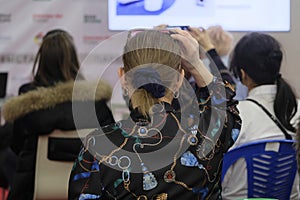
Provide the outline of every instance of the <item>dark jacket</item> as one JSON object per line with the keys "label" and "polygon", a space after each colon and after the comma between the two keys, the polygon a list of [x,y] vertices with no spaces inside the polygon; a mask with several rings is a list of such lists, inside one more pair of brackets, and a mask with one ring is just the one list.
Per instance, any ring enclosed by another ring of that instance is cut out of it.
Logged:
{"label": "dark jacket", "polygon": [[[113,123],[114,121],[112,114],[106,103],[111,98],[111,88],[105,82],[100,82],[97,86],[94,97],[94,91],[91,91],[96,84],[84,81],[80,81],[76,83],[76,94],[74,94],[73,89],[74,82],[60,83],[52,87],[36,87],[31,84],[26,84],[20,88],[20,96],[10,99],[3,107],[3,114],[6,121],[13,123],[14,127],[13,136],[11,146],[14,151],[18,156],[16,173],[8,199],[33,199],[35,167],[37,140],[39,135],[49,134],[56,129],[65,130],[72,130],[84,128],[95,128]],[[80,150],[81,140],[77,140],[63,144],[64,148],[59,150],[67,151],[68,155],[65,160],[70,160],[74,159]],[[86,112],[91,105],[95,109],[96,113]],[[59,161],[65,159],[59,156],[62,152],[54,152],[57,156]],[[77,115],[73,112],[77,107]]]}
{"label": "dark jacket", "polygon": [[9,146],[10,143],[13,130],[13,126],[11,123],[7,123],[2,126],[0,126],[0,139],[1,137],[0,144],[0,187],[5,188],[9,188],[12,183],[16,166],[16,155],[14,154]]}
{"label": "dark jacket", "polygon": [[205,199],[213,200],[221,198],[221,188],[220,181],[223,156],[234,142],[238,134],[241,123],[236,106],[237,102],[232,100],[234,93],[230,85],[225,85],[218,80],[208,85],[209,91],[205,88],[197,89],[197,97],[200,108],[191,113],[191,109],[175,109],[169,104],[165,103],[153,109],[150,119],[144,117],[136,110],[131,110],[130,119],[121,121],[93,132],[85,140],[85,146],[81,151],[74,165],[69,182],[69,199],[97,199],[101,200],[114,199],[126,200],[137,199],[177,199],[181,200],[186,199],[192,200]]}
{"label": "dark jacket", "polygon": [[228,82],[232,85],[234,86],[235,85],[235,81],[233,77],[233,75],[228,69],[225,65],[222,60],[218,54],[215,49],[210,49],[212,50],[207,51],[207,56],[210,61],[209,67],[210,67],[212,74],[215,74],[213,75],[217,76],[221,75],[222,79]]}

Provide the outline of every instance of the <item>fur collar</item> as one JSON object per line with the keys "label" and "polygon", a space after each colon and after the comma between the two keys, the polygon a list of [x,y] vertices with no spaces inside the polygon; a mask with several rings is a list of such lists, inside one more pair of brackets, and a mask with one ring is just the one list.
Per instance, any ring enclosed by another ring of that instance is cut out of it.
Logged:
{"label": "fur collar", "polygon": [[[11,98],[4,104],[2,108],[2,112],[4,119],[8,122],[12,122],[21,117],[31,112],[49,108],[54,106],[58,104],[70,101],[79,101],[96,100],[94,101],[105,100],[107,101],[111,99],[112,91],[110,85],[104,82],[100,81],[98,83],[94,82],[82,81],[76,81],[75,85],[74,82],[60,83],[55,86],[51,87],[39,87],[35,90],[31,91],[16,97]],[[74,85],[76,86],[73,92]]]}

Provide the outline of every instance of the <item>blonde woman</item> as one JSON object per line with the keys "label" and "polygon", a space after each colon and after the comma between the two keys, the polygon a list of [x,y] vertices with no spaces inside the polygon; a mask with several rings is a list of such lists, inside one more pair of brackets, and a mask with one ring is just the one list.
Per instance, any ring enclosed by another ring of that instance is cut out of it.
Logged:
{"label": "blonde woman", "polygon": [[[134,30],[129,32],[129,38],[124,48],[123,61],[124,67],[119,69],[120,80],[124,91],[131,99],[132,110],[129,119],[123,120],[101,130],[91,133],[86,139],[85,145],[78,157],[70,177],[69,192],[69,199],[144,199],[221,199],[220,179],[222,156],[233,143],[232,130],[239,131],[240,121],[236,107],[236,103],[232,99],[234,94],[230,86],[212,76],[200,60],[198,43],[188,32],[179,30],[174,32],[165,30]],[[198,102],[194,113],[186,113],[181,103],[181,109],[175,110],[172,106],[172,99],[181,97],[185,71],[191,72],[197,84],[196,95]],[[221,116],[226,117],[225,124],[219,124]],[[220,109],[223,102],[228,109]],[[223,96],[221,90],[225,91]]]}

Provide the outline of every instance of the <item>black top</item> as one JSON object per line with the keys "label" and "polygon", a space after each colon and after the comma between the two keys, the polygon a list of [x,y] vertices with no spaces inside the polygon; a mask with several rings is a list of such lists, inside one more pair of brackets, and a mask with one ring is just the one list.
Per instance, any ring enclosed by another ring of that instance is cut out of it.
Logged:
{"label": "black top", "polygon": [[[131,110],[131,118],[116,123],[93,132],[86,138],[86,142],[77,159],[70,177],[69,186],[69,199],[167,199],[221,199],[221,187],[220,182],[222,161],[223,155],[230,147],[234,143],[235,133],[239,132],[241,122],[236,107],[237,102],[232,99],[234,93],[230,86],[216,80],[208,86],[209,90],[196,88],[199,104],[199,109],[196,116],[182,111],[174,110],[172,106],[166,103],[156,106],[149,120],[145,119],[135,110]],[[226,93],[220,92],[225,88]]]}
{"label": "black top", "polygon": [[[215,49],[210,49],[212,50],[207,51],[208,57],[210,61],[210,68],[212,72],[215,76],[221,75],[221,78],[226,81],[233,85],[235,85],[235,81],[234,81],[232,73],[231,73],[225,65],[222,60],[218,54]],[[213,65],[215,64],[216,66]]]}

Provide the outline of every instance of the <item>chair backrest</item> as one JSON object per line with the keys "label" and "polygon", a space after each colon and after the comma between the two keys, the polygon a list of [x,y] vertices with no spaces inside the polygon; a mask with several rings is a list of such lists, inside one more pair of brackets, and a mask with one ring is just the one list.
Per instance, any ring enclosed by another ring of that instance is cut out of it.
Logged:
{"label": "chair backrest", "polygon": [[51,134],[47,135],[43,135],[39,136],[38,140],[36,160],[35,178],[34,199],[37,200],[61,200],[68,199],[68,183],[70,174],[74,161],[69,160],[69,161],[56,160],[56,161],[49,159],[49,139],[58,139],[56,138],[65,139],[77,139],[84,136],[93,131],[93,129],[81,129],[83,130],[66,131],[54,130]]}
{"label": "chair backrest", "polygon": [[296,154],[294,146],[294,141],[290,140],[266,140],[262,141],[259,141],[246,144],[227,152],[224,156],[222,171],[222,181],[229,167],[241,158],[245,159],[247,169],[248,189],[248,198],[256,198],[261,197],[274,198],[282,200],[289,199],[292,189],[297,169]]}

